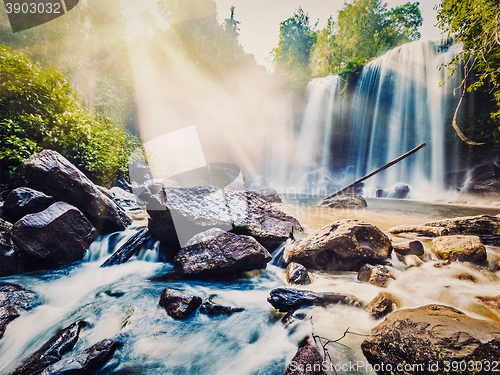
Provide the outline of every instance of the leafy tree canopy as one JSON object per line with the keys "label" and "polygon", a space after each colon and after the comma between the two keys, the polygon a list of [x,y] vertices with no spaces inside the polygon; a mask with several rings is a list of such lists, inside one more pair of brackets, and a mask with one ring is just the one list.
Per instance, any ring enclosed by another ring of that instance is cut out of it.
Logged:
{"label": "leafy tree canopy", "polygon": [[278,47],[272,50],[273,60],[276,67],[287,74],[293,83],[300,83],[309,79],[311,72],[309,64],[312,50],[317,38],[317,34],[312,29],[309,23],[309,16],[301,8],[291,17],[280,23],[280,37]]}
{"label": "leafy tree canopy", "polygon": [[345,5],[338,15],[337,23],[330,17],[327,26],[318,33],[318,39],[314,46],[312,54],[311,65],[314,76],[322,76],[341,73],[346,69],[351,72],[371,59],[397,46],[421,38],[417,28],[422,25],[422,17],[418,7],[420,3],[408,3],[395,8],[387,9],[387,5],[378,0],[356,0]]}
{"label": "leafy tree canopy", "polygon": [[24,159],[44,148],[56,150],[66,157],[95,181],[105,184],[127,174],[127,160],[132,151],[140,145],[139,140],[124,130],[122,126],[113,122],[108,118],[84,107],[76,101],[71,86],[61,73],[49,68],[44,70],[23,54],[13,52],[2,44],[0,48],[0,127],[0,178],[2,185],[18,185],[22,183],[22,163]]}
{"label": "leafy tree canopy", "polygon": [[[463,51],[448,66],[453,71],[458,68],[456,62],[461,62],[468,66],[473,63],[477,74],[476,81],[468,89],[474,90],[485,86],[493,93],[498,106],[500,107],[500,4],[498,0],[442,0],[439,6],[437,6],[439,27],[451,35],[455,34],[457,41],[463,42]],[[500,108],[491,114],[493,118],[500,119]]]}

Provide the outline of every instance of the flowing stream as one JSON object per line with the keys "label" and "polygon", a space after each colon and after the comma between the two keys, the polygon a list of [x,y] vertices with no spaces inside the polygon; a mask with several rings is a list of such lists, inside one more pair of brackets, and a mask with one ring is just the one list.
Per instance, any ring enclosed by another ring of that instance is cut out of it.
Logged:
{"label": "flowing stream", "polygon": [[[0,374],[8,374],[63,327],[83,318],[87,323],[72,354],[76,353],[105,338],[110,338],[119,343],[118,349],[99,374],[282,374],[297,350],[297,345],[304,336],[312,332],[328,339],[338,339],[350,328],[344,339],[328,346],[333,365],[366,362],[359,346],[367,333],[380,322],[372,320],[362,308],[334,305],[324,308],[316,307],[306,310],[308,318],[292,323],[287,329],[280,321],[282,315],[276,313],[266,299],[272,289],[286,286],[282,269],[272,263],[264,270],[251,272],[223,281],[183,281],[173,276],[171,264],[158,262],[158,244],[152,241],[145,245],[138,255],[122,265],[100,268],[105,259],[136,231],[137,227],[123,232],[100,237],[91,246],[84,260],[70,267],[56,270],[1,278],[0,282],[16,283],[37,293],[41,303],[10,323],[0,343]],[[397,278],[384,290],[400,298],[401,307],[415,307],[431,303],[449,304],[474,317],[500,320],[499,316],[483,307],[475,300],[475,296],[496,296],[500,288],[499,273],[455,263],[447,267],[435,268],[431,261],[417,268],[408,269],[393,257],[394,272]],[[354,218],[375,224],[384,230],[395,224],[420,223],[432,219],[485,213],[496,215],[500,210],[432,204],[409,201],[368,199],[369,207],[363,210],[318,209],[312,204],[290,200],[282,206],[288,213],[296,215],[308,232],[339,218]],[[230,304],[246,310],[229,316],[208,316],[197,312],[186,320],[173,320],[158,304],[160,294],[165,287],[176,288],[206,298],[215,294]],[[356,281],[356,272],[340,272],[332,275],[312,273],[312,285],[298,288],[349,293],[368,303],[383,289]],[[500,258],[500,249],[488,246],[488,256],[492,264]],[[374,374],[373,370],[362,365],[356,373]],[[353,373],[340,370],[332,373],[343,374]]]}

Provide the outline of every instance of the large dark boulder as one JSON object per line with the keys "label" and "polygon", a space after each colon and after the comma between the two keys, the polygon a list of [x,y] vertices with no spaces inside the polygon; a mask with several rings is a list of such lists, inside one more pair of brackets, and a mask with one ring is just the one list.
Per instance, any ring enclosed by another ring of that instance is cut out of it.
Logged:
{"label": "large dark boulder", "polygon": [[286,246],[283,256],[286,263],[293,262],[299,263],[310,269],[331,271],[340,270],[349,270],[358,271],[364,263],[379,263],[390,255],[392,249],[390,240],[383,232],[373,225],[356,220],[341,220],[332,223],[314,232],[293,246]]}
{"label": "large dark boulder", "polygon": [[329,292],[318,293],[310,291],[285,288],[277,288],[272,290],[267,300],[274,308],[280,311],[285,312],[307,306],[326,306],[332,304],[337,304],[352,305],[358,307],[362,307],[362,302],[355,297],[351,295],[339,293]]}
{"label": "large dark boulder", "polygon": [[174,269],[176,274],[182,277],[195,278],[202,278],[226,274],[231,274],[265,268],[266,264],[273,258],[266,249],[253,238],[249,236],[241,236],[231,233],[225,232],[217,228],[213,228],[205,232],[196,235],[180,250],[174,259]]}
{"label": "large dark boulder", "polygon": [[485,196],[494,193],[500,193],[500,163],[497,161],[492,161],[476,167],[467,172],[470,177],[461,190],[461,193],[470,194],[481,196]]}
{"label": "large dark boulder", "polygon": [[63,355],[72,350],[78,339],[81,328],[85,326],[85,322],[81,321],[72,324],[59,332],[21,364],[11,375],[25,375],[38,374],[47,367],[61,359]]}
{"label": "large dark boulder", "polygon": [[17,221],[26,215],[43,211],[51,205],[56,202],[54,198],[36,190],[26,187],[21,187],[13,190],[7,195],[3,208],[5,216],[13,222]]}
{"label": "large dark boulder", "polygon": [[58,361],[46,368],[41,373],[41,375],[62,375],[85,374],[94,374],[112,357],[116,346],[114,341],[110,339],[105,339],[79,353]]}
{"label": "large dark boulder", "polygon": [[188,294],[178,290],[170,288],[165,288],[160,297],[159,305],[165,309],[168,315],[176,319],[182,319],[186,318],[194,312],[201,305],[202,301],[200,297]]}
{"label": "large dark boulder", "polygon": [[299,232],[302,228],[296,219],[287,215],[251,192],[239,190],[223,190],[212,187],[181,188],[177,187],[163,188],[160,194],[153,196],[148,203],[147,210],[150,216],[149,228],[153,236],[167,245],[177,249],[185,244],[195,235],[212,228],[218,228],[238,234],[252,236],[269,250],[274,250],[287,239],[292,231]]}
{"label": "large dark boulder", "polygon": [[20,312],[31,309],[37,300],[37,296],[35,293],[25,289],[18,285],[14,284],[10,284],[0,283],[0,338],[2,338],[8,324],[15,319],[20,316]]}
{"label": "large dark boulder", "polygon": [[122,210],[109,198],[102,193],[94,183],[65,158],[55,151],[49,150],[43,150],[43,151],[30,157],[24,161],[24,168],[26,176],[33,186],[61,201],[68,202],[81,210],[99,231],[99,233],[108,233],[122,230],[133,222],[123,210]]}
{"label": "large dark boulder", "polygon": [[[434,374],[438,373],[475,374],[482,373],[475,364],[497,363],[500,356],[500,324],[492,322],[470,318],[462,312],[452,307],[439,305],[430,305],[417,308],[399,310],[388,315],[384,321],[372,330],[370,336],[363,342],[361,347],[365,356],[372,365],[383,364],[386,370],[391,366],[393,373],[404,374]],[[452,363],[459,364],[462,360],[464,364],[475,363],[472,367],[462,367],[460,372],[451,370]],[[378,371],[377,374],[390,374],[391,371]],[[419,366],[405,366],[405,364]]]}
{"label": "large dark boulder", "polygon": [[14,224],[12,231],[12,238],[14,243],[21,249],[34,257],[39,259],[47,266],[60,266],[69,264],[82,259],[86,251],[90,245],[97,237],[97,231],[84,215],[76,208],[64,202],[56,202],[47,209],[39,213],[27,215]]}

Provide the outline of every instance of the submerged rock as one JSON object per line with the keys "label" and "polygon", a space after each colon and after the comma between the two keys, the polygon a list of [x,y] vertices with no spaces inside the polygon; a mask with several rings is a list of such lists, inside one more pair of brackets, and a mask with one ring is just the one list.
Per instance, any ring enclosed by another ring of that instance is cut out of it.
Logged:
{"label": "submerged rock", "polygon": [[284,262],[297,262],[310,269],[331,271],[336,270],[351,270],[358,271],[364,263],[379,263],[390,255],[392,247],[389,238],[375,226],[356,220],[341,220],[332,223],[314,232],[294,246],[287,246],[284,251]]}
{"label": "submerged rock", "polygon": [[212,187],[198,187],[189,188],[164,188],[159,194],[152,197],[147,207],[150,217],[149,228],[153,236],[169,246],[178,249],[183,246],[195,235],[212,228],[217,228],[237,234],[251,236],[269,250],[274,250],[287,239],[292,231],[302,231],[302,228],[297,220],[287,215],[251,192],[238,190],[223,190]]}
{"label": "submerged rock", "polygon": [[16,222],[24,216],[30,214],[40,212],[46,209],[51,205],[57,201],[54,198],[43,193],[27,187],[20,187],[11,191],[6,198],[3,208],[5,216],[9,218],[12,222]]}
{"label": "submerged rock", "polygon": [[[463,363],[468,364],[470,360],[475,364],[481,363],[484,365],[488,360],[490,364],[497,362],[500,354],[500,324],[471,318],[455,308],[439,305],[429,305],[413,309],[403,309],[390,314],[384,321],[372,330],[370,336],[362,343],[361,347],[365,356],[372,365],[384,363],[386,369],[390,365],[393,371],[401,364],[411,364],[423,367],[413,367],[412,371],[396,371],[403,374],[416,373],[430,374],[446,372],[446,363],[450,367],[452,363]],[[468,367],[460,374],[476,374],[481,373],[474,365],[472,370]],[[389,374],[389,372],[380,372],[380,374]]]}
{"label": "submerged rock", "polygon": [[59,200],[67,202],[81,210],[92,223],[98,229],[99,233],[108,233],[122,230],[132,222],[125,212],[118,207],[113,201],[102,193],[94,183],[65,158],[55,151],[49,150],[43,150],[43,151],[30,157],[24,161],[24,168],[27,179],[35,186],[45,193],[49,194]]}
{"label": "submerged rock", "polygon": [[0,338],[2,338],[8,324],[20,316],[20,311],[29,309],[33,306],[37,299],[37,295],[35,293],[25,289],[18,285],[14,284],[8,284],[0,283]]}
{"label": "submerged rock", "polygon": [[26,375],[37,374],[50,365],[60,360],[63,355],[71,351],[77,342],[81,328],[85,326],[85,322],[81,321],[73,324],[65,328],[58,333],[33,354],[18,367],[11,375]]}
{"label": "submerged rock", "polygon": [[362,282],[366,282],[379,287],[386,288],[388,284],[392,277],[388,268],[382,265],[376,265],[366,264],[361,267],[358,273],[357,279]]}
{"label": "submerged rock", "polygon": [[203,278],[225,274],[231,274],[265,268],[266,264],[273,258],[266,249],[252,237],[225,232],[217,228],[213,228],[195,236],[181,249],[174,259],[174,269],[176,274],[182,277],[197,278]]}
{"label": "submerged rock", "polygon": [[297,263],[291,262],[287,267],[285,271],[285,276],[287,283],[292,284],[303,285],[307,285],[311,283],[308,271],[303,265]]}
{"label": "submerged rock", "polygon": [[367,203],[365,199],[361,196],[357,194],[351,194],[344,194],[326,198],[321,203],[321,205],[326,206],[333,208],[348,208],[363,207],[367,207]]}
{"label": "submerged rock", "polygon": [[165,309],[168,315],[174,318],[178,319],[182,319],[186,318],[191,314],[201,305],[202,301],[200,297],[192,295],[170,288],[166,288],[161,294],[159,303],[161,307]]}
{"label": "submerged rock", "polygon": [[97,237],[97,231],[82,213],[76,208],[64,202],[57,202],[45,210],[39,213],[27,215],[13,225],[12,236],[13,242],[24,251],[32,256],[41,260],[48,266],[60,266],[69,264],[82,259],[86,251],[90,245]]}
{"label": "submerged rock", "polygon": [[311,338],[306,337],[299,345],[298,351],[292,359],[284,374],[282,375],[326,375],[323,366],[323,357],[322,357],[318,347]]}
{"label": "submerged rock", "polygon": [[351,295],[331,292],[318,293],[310,291],[284,288],[277,288],[272,290],[267,300],[274,308],[280,311],[285,312],[305,306],[326,306],[330,304],[337,304],[352,305],[360,308],[363,304],[355,297]]}
{"label": "submerged rock", "polygon": [[110,359],[114,352],[116,346],[114,341],[110,339],[104,339],[85,350],[79,353],[63,359],[45,368],[41,374],[42,375],[61,375],[84,374],[94,374],[98,370]]}
{"label": "submerged rock", "polygon": [[479,263],[483,262],[487,259],[487,255],[485,247],[478,236],[470,236],[455,235],[451,236],[440,237],[433,239],[432,243],[436,253],[441,259],[446,260],[466,262],[472,262]]}

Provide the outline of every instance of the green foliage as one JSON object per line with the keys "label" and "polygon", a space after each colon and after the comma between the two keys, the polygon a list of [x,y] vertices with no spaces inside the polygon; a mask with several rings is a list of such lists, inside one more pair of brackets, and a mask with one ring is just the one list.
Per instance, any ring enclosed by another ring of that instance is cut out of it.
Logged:
{"label": "green foliage", "polygon": [[[496,0],[442,0],[438,8],[438,19],[440,28],[452,35],[456,34],[456,40],[463,42],[463,50],[458,57],[448,65],[451,71],[457,70],[458,66],[457,62],[463,62],[465,67],[471,61],[477,73],[476,81],[468,89],[475,90],[485,86],[493,94],[498,106],[500,106],[500,3]],[[500,119],[500,107],[491,114],[493,118]]]}
{"label": "green foliage", "polygon": [[2,184],[16,185],[22,182],[22,163],[24,159],[44,148],[56,150],[66,157],[95,181],[105,184],[126,175],[127,161],[129,155],[139,144],[138,140],[109,119],[82,106],[75,99],[71,86],[61,73],[49,68],[44,70],[23,54],[11,52],[10,48],[1,45],[0,50],[0,172]]}
{"label": "green foliage", "polygon": [[337,23],[330,18],[326,27],[318,33],[318,39],[314,46],[311,64],[313,71],[313,76],[324,76],[330,74],[346,73],[345,69],[351,70],[355,66],[359,66],[360,62],[367,61],[397,46],[420,38],[420,34],[417,30],[422,23],[422,18],[418,7],[419,3],[407,3],[401,6],[387,10],[386,5],[379,0],[356,0],[351,3],[346,4],[339,13]]}
{"label": "green foliage", "polygon": [[293,84],[300,84],[309,80],[311,76],[310,61],[312,49],[317,39],[317,34],[312,29],[309,23],[309,16],[301,8],[291,17],[280,23],[280,37],[278,47],[272,50],[273,60],[277,69],[285,73]]}
{"label": "green foliage", "polygon": [[170,37],[170,41],[175,40],[178,47],[189,60],[214,77],[220,78],[232,70],[242,67],[248,62],[248,58],[238,41],[239,22],[234,17],[235,8],[231,6],[231,17],[225,20],[223,25],[218,25],[216,3],[212,0],[162,0],[159,4],[160,12],[171,25],[171,29],[165,33]]}

